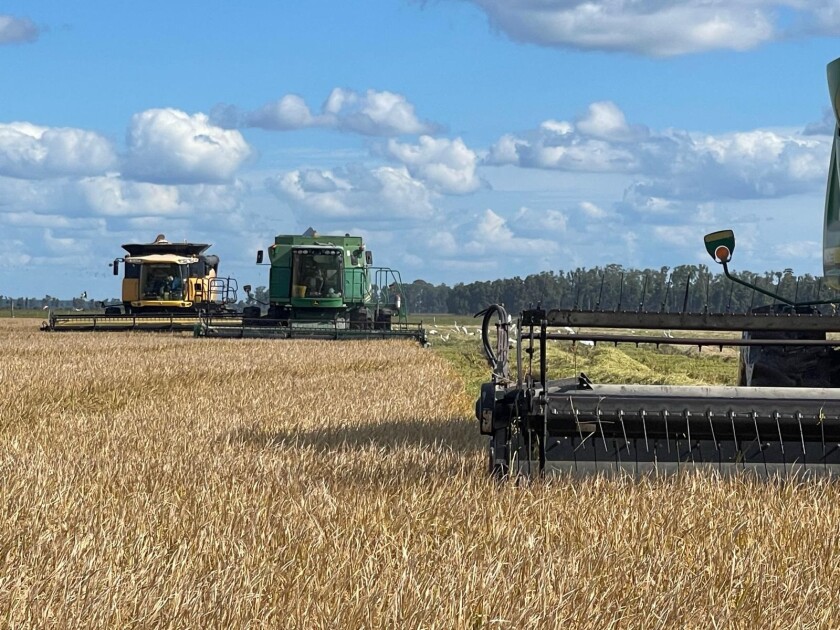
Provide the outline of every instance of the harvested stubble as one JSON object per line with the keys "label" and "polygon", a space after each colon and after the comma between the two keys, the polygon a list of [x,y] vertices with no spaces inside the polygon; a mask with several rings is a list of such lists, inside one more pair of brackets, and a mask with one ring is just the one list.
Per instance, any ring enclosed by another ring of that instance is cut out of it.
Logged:
{"label": "harvested stubble", "polygon": [[460,381],[445,361],[409,343],[206,340],[151,334],[43,334],[24,324],[4,323],[0,329],[0,441],[0,619],[10,627],[282,627],[287,628],[438,627],[834,627],[840,607],[840,493],[835,483],[760,482],[695,475],[664,479],[556,479],[528,485],[494,484],[484,474],[481,446]]}

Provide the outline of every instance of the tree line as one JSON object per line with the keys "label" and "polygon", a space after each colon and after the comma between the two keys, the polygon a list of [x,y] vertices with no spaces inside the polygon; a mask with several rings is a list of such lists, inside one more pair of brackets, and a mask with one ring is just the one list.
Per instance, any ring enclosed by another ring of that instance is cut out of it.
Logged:
{"label": "tree line", "polygon": [[[756,290],[733,282],[722,273],[713,273],[705,264],[649,269],[629,269],[613,263],[604,267],[580,268],[569,271],[546,271],[521,277],[464,283],[435,285],[420,279],[403,286],[404,297],[410,313],[431,313],[472,315],[495,303],[503,304],[512,314],[539,304],[546,308],[567,308],[657,312],[744,312],[752,308],[772,304],[775,300]],[[840,295],[825,285],[823,279],[809,274],[796,277],[790,268],[779,271],[768,271],[760,274],[748,271],[733,273],[740,280],[795,302],[802,302],[840,299]],[[91,300],[84,294],[74,299],[61,299],[48,295],[41,298],[0,296],[0,309],[71,308],[78,310],[96,310],[103,302]],[[255,288],[253,296],[258,303],[268,303],[268,293],[265,286]],[[236,306],[247,305],[249,300],[241,299]],[[103,303],[120,304],[119,300],[112,299]]]}
{"label": "tree line", "polygon": [[[659,312],[744,312],[752,308],[772,304],[775,300],[750,287],[743,286],[729,279],[722,273],[712,273],[706,265],[700,264],[654,269],[626,269],[620,265],[610,265],[588,269],[580,268],[570,271],[547,271],[522,277],[479,282],[436,285],[417,279],[404,287],[410,310],[415,313],[475,314],[493,303],[503,304],[510,313],[539,305],[548,308],[567,308]],[[840,298],[822,279],[811,275],[795,276],[790,268],[783,271],[767,271],[762,274],[746,271],[731,274],[745,282],[794,302],[820,301]]]}

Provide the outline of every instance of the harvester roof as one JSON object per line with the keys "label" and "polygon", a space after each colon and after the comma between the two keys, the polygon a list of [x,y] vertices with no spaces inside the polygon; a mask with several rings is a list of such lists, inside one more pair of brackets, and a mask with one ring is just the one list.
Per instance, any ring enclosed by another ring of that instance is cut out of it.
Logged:
{"label": "harvester roof", "polygon": [[193,243],[189,243],[185,242],[177,243],[170,242],[166,240],[164,235],[160,234],[153,243],[145,243],[123,244],[122,247],[127,251],[130,256],[143,256],[155,254],[169,254],[179,256],[198,256],[211,246],[209,244]]}
{"label": "harvester roof", "polygon": [[192,264],[198,262],[198,257],[179,254],[167,253],[169,254],[150,254],[139,256],[130,256],[126,258],[126,262],[130,263],[139,264],[164,263],[181,264]]}

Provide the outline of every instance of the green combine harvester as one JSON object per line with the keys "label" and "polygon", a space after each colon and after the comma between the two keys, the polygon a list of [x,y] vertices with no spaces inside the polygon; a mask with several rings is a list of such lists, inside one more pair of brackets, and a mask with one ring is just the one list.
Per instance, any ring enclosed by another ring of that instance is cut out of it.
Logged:
{"label": "green combine harvester", "polygon": [[[492,369],[492,380],[482,385],[475,409],[480,432],[488,437],[488,469],[495,476],[539,475],[554,470],[576,473],[660,473],[701,468],[728,473],[748,471],[763,476],[790,475],[835,475],[840,473],[840,345],[840,321],[834,300],[797,301],[739,280],[727,269],[736,245],[732,230],[721,230],[705,236],[706,249],[729,279],[771,299],[773,303],[739,312],[713,312],[708,305],[700,312],[672,312],[641,300],[635,310],[622,310],[622,304],[598,304],[594,310],[530,308],[512,320],[501,305],[492,305],[484,312],[483,333],[484,350]],[[548,348],[557,341],[594,343],[673,344],[700,347],[739,346],[741,367],[738,386],[679,386],[594,383],[583,373],[562,378],[550,377]],[[829,287],[840,288],[840,59],[828,64],[828,86],[836,120],[826,196],[824,238],[824,277]],[[516,347],[515,356],[509,357],[509,348]]]}
{"label": "green combine harvester", "polygon": [[[278,235],[268,250],[269,265],[268,301],[260,305],[253,304],[244,308],[240,325],[231,326],[229,320],[216,321],[211,313],[203,317],[195,333],[200,336],[219,337],[257,337],[340,339],[361,339],[410,338],[426,344],[426,333],[421,324],[408,322],[404,290],[399,271],[386,267],[374,267],[372,254],[359,236],[320,235],[311,228],[302,235]],[[264,253],[261,249],[257,254],[257,264],[264,264]],[[250,285],[244,289],[251,295]]]}

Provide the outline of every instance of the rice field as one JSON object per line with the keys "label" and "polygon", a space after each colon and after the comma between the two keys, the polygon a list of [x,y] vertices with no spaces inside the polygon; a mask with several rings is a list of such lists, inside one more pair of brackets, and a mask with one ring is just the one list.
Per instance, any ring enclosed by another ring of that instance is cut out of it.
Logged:
{"label": "rice field", "polygon": [[[342,342],[194,339],[186,335],[40,333],[37,320],[2,320],[0,334],[0,627],[254,628],[675,628],[833,628],[840,611],[840,486],[835,482],[760,481],[695,474],[659,479],[555,478],[529,484],[495,483],[484,476],[484,443],[471,416],[474,391],[466,391],[473,369],[452,358],[462,350],[423,349],[410,342]],[[656,380],[662,359],[629,354],[625,358],[648,366]]]}

